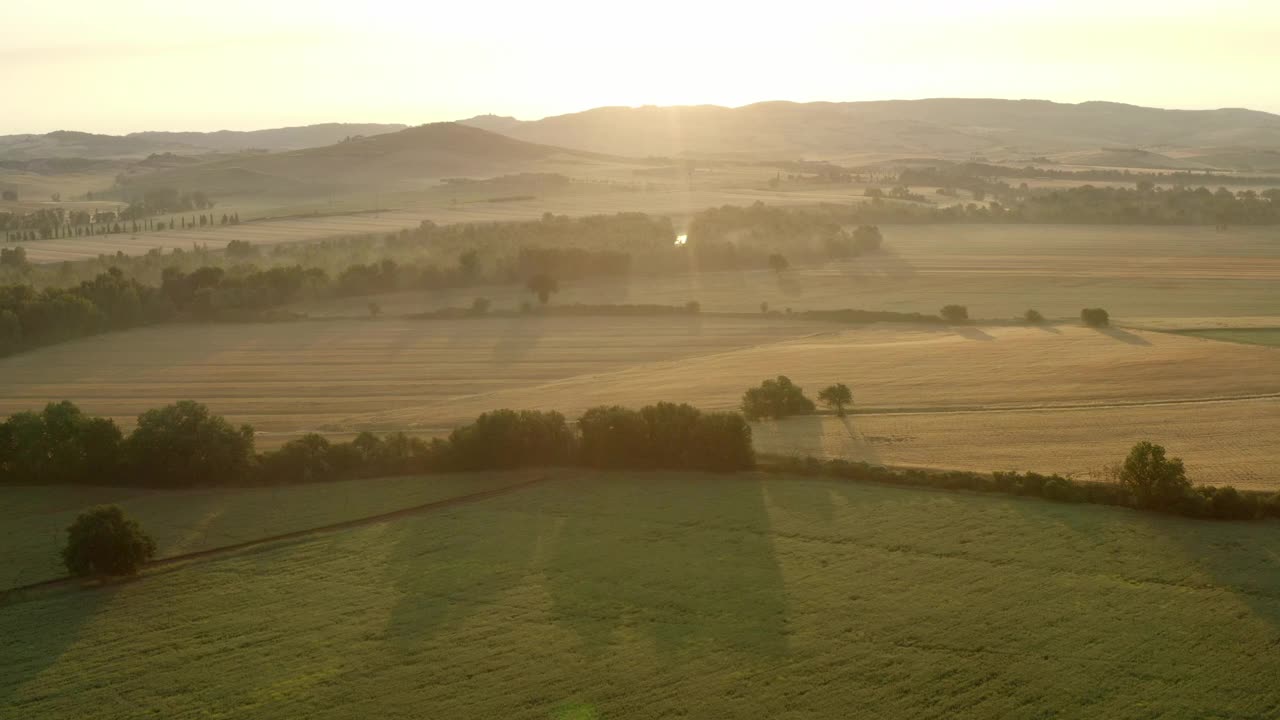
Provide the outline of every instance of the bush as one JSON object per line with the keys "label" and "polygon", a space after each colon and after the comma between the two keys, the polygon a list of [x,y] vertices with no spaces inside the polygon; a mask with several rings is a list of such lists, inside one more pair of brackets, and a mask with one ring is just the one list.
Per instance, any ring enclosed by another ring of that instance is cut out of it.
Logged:
{"label": "bush", "polygon": [[245,424],[237,429],[220,416],[211,415],[207,407],[192,401],[182,401],[172,405],[148,411],[139,416],[137,426],[124,444],[130,470],[141,484],[165,487],[190,487],[236,483],[246,479],[253,457],[253,429]]}
{"label": "bush", "polygon": [[951,304],[943,307],[940,311],[940,315],[946,322],[953,323],[959,323],[967,321],[969,317],[967,308],[966,306]]}
{"label": "bush", "polygon": [[487,313],[491,306],[491,301],[485,297],[478,297],[473,300],[471,308],[471,312],[476,315],[483,315]]}
{"label": "bush", "polygon": [[852,236],[853,240],[854,250],[860,254],[879,251],[881,248],[883,238],[880,230],[878,226],[870,225],[860,225],[854,231]]}
{"label": "bush", "polygon": [[781,419],[792,415],[813,413],[816,408],[812,400],[805,397],[801,388],[793,384],[789,378],[780,375],[776,379],[766,380],[758,387],[747,390],[742,401],[742,410],[747,419],[774,418]]}
{"label": "bush", "polygon": [[481,414],[472,424],[455,429],[449,436],[449,461],[453,467],[462,470],[496,469],[569,464],[574,455],[575,439],[563,415],[553,411],[516,411],[504,409]]}
{"label": "bush", "polygon": [[1028,309],[1023,316],[1024,321],[1029,324],[1040,324],[1044,322],[1044,317],[1038,310],[1032,309]]}
{"label": "bush", "polygon": [[136,521],[127,519],[119,506],[109,505],[93,508],[81,514],[68,529],[68,541],[61,554],[64,565],[72,575],[81,577],[94,576],[118,576],[135,574],[155,553],[155,543],[141,528]]}
{"label": "bush", "polygon": [[691,437],[692,452],[688,455],[689,467],[702,470],[724,472],[754,468],[755,462],[751,429],[741,414],[732,412],[702,413]]}
{"label": "bush", "polygon": [[335,472],[331,457],[333,447],[326,438],[317,434],[310,433],[286,443],[276,451],[262,456],[260,468],[266,480],[275,483],[302,483],[315,482],[334,478]]}
{"label": "bush", "polygon": [[602,406],[588,409],[578,421],[581,436],[580,457],[584,464],[596,467],[643,467],[657,459],[652,455],[648,426],[640,412],[618,406]]}
{"label": "bush", "polygon": [[1123,462],[1119,474],[1120,483],[1131,495],[1138,506],[1143,508],[1164,509],[1172,508],[1187,495],[1190,487],[1181,458],[1167,458],[1165,447],[1144,441],[1136,444]]}
{"label": "bush", "polygon": [[1093,327],[1104,327],[1109,326],[1109,314],[1105,309],[1099,308],[1086,308],[1081,310],[1081,320],[1087,325]]}

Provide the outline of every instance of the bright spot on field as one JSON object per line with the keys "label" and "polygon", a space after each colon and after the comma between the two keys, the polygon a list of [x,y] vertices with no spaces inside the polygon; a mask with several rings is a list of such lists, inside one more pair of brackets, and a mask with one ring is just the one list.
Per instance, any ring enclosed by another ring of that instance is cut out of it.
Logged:
{"label": "bright spot on field", "polygon": [[682,234],[677,236],[675,240],[674,245],[678,246],[685,245],[687,242],[688,238],[687,234]]}

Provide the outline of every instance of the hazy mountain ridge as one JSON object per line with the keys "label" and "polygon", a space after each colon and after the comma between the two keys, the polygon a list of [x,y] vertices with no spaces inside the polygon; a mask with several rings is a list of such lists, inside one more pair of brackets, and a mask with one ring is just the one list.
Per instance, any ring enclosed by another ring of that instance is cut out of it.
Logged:
{"label": "hazy mountain ridge", "polygon": [[607,159],[595,154],[527,142],[459,123],[434,123],[374,136],[369,136],[320,147],[283,152],[243,155],[228,159],[152,172],[129,180],[130,187],[167,186],[202,189],[214,194],[271,193],[298,193],[345,188],[390,187],[407,183],[433,182],[446,177],[487,176],[531,170],[542,170],[546,162],[590,162]]}
{"label": "hazy mountain ridge", "polygon": [[150,131],[119,135],[98,134],[64,130],[42,134],[0,135],[0,160],[32,160],[56,158],[117,159],[141,158],[160,153],[199,154],[213,152],[234,152],[247,149],[262,149],[272,151],[292,150],[333,144],[351,136],[370,136],[403,130],[406,126],[398,124],[362,124],[327,123],[314,125],[247,131],[184,132]]}
{"label": "hazy mountain ridge", "polygon": [[459,121],[524,140],[597,152],[635,156],[725,156],[837,158],[869,154],[986,155],[998,160],[1117,147],[1280,149],[1280,116],[1246,109],[1170,110],[1106,102],[1067,104],[1038,100],[960,99],[855,102],[764,102],[732,109],[718,106],[605,107],[528,122],[489,115]]}

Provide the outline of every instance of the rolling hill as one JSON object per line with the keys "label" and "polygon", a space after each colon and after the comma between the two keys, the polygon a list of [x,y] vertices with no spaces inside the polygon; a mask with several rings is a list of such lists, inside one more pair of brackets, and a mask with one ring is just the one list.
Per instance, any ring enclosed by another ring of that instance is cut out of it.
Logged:
{"label": "rolling hill", "polygon": [[434,123],[376,136],[353,139],[322,147],[285,152],[249,154],[202,164],[170,168],[128,179],[129,188],[165,186],[202,189],[220,197],[261,194],[304,194],[352,189],[382,189],[405,188],[450,177],[485,176],[611,161],[607,157],[591,153],[531,143],[456,123]]}
{"label": "rolling hill", "polygon": [[152,154],[169,152],[187,154],[214,152],[236,152],[250,148],[273,151],[290,150],[328,145],[353,136],[368,136],[403,130],[405,125],[328,123],[315,125],[247,131],[187,132],[142,132],[119,136],[61,130],[48,133],[0,136],[0,159],[17,161],[52,158],[120,159],[145,157]]}
{"label": "rolling hill", "polygon": [[714,106],[638,107],[606,107],[530,121],[487,115],[460,122],[524,140],[598,152],[642,156],[677,156],[849,158],[864,156],[929,155],[951,157],[981,155],[997,161],[1068,152],[1095,151],[1116,146],[1158,151],[1169,148],[1280,148],[1280,116],[1245,109],[1169,110],[1105,102],[1065,104],[1039,100],[933,99],[908,101],[842,102],[766,102],[735,108]]}

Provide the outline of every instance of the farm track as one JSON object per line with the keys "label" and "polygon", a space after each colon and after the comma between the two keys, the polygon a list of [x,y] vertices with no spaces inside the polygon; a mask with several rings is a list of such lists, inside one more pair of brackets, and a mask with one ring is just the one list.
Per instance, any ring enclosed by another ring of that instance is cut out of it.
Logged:
{"label": "farm track", "polygon": [[[554,479],[548,474],[542,474],[533,479],[502,487],[444,499],[378,514],[218,547],[160,558],[149,562],[143,567],[144,571],[187,563],[212,557],[218,557],[277,543],[316,536],[353,528],[383,523],[419,514],[477,502],[518,491]],[[58,589],[68,587],[78,582],[78,578],[62,577],[7,589],[0,593],[0,607],[9,598],[17,597],[26,592]]]}

